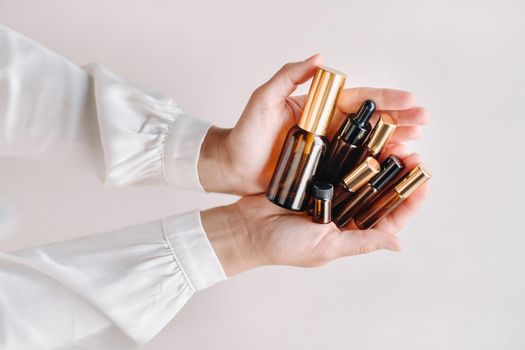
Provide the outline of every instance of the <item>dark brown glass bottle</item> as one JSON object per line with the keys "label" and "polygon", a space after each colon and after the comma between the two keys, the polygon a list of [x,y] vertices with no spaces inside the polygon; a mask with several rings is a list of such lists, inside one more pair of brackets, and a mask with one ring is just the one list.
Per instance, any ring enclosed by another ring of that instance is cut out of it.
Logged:
{"label": "dark brown glass bottle", "polygon": [[396,119],[388,114],[382,114],[379,120],[376,124],[365,143],[363,147],[360,148],[360,154],[356,156],[356,164],[358,164],[368,157],[378,158],[387,142],[390,137],[395,130],[397,123]]}
{"label": "dark brown glass bottle", "polygon": [[343,227],[347,225],[359,211],[368,205],[380,192],[383,189],[399,174],[404,167],[404,163],[396,155],[390,155],[381,165],[381,172],[373,178],[370,182],[365,185],[354,195],[348,200],[340,203],[333,208],[334,223],[339,227]]}
{"label": "dark brown glass bottle", "polygon": [[314,203],[313,210],[312,220],[317,223],[326,224],[331,222],[332,201],[333,197],[333,185],[327,182],[318,182],[314,184],[312,194]]}
{"label": "dark brown glass bottle", "polygon": [[430,179],[431,175],[430,171],[421,163],[406,175],[395,185],[383,195],[373,202],[372,202],[370,206],[358,213],[354,220],[356,225],[360,229],[367,229],[371,228],[379,222],[384,217],[394,210],[397,207],[423,184]]}
{"label": "dark brown glass bottle", "polygon": [[311,185],[318,174],[318,170],[328,147],[327,129],[336,106],[337,99],[346,79],[345,75],[335,70],[319,66],[315,74],[300,118],[297,126],[292,127],[288,133],[266,195],[269,200],[278,205],[291,210],[302,211],[306,209],[311,193]]}
{"label": "dark brown glass bottle", "polygon": [[357,114],[349,114],[330,144],[330,150],[326,160],[323,166],[323,172],[321,176],[321,180],[329,182],[335,185],[339,183],[344,175],[348,173],[356,164],[355,162],[362,152],[361,148],[372,127],[369,122],[370,118],[375,110],[375,103],[371,100],[366,100],[361,106]]}
{"label": "dark brown glass bottle", "polygon": [[365,161],[358,165],[355,169],[345,176],[335,189],[333,205],[334,207],[344,201],[347,201],[352,196],[371,179],[380,172],[380,166],[376,159],[368,157]]}

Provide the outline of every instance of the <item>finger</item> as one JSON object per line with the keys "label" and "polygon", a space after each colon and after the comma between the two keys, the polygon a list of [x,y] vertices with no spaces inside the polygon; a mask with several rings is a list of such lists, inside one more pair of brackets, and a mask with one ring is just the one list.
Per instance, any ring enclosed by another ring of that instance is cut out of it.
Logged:
{"label": "finger", "polygon": [[401,159],[405,158],[408,154],[408,149],[405,144],[397,143],[393,143],[395,144],[390,144],[386,146],[384,150],[381,154],[379,158],[380,163],[384,161],[387,157],[393,154],[401,158]]}
{"label": "finger", "polygon": [[428,183],[426,183],[419,188],[397,208],[379,222],[376,228],[395,234],[402,230],[413,217],[421,206],[428,195],[430,187]]}
{"label": "finger", "polygon": [[420,126],[404,126],[400,127],[396,127],[395,131],[394,131],[389,140],[389,142],[398,143],[404,142],[406,141],[415,140],[420,138],[422,134],[422,130]]}
{"label": "finger", "polygon": [[417,106],[407,110],[399,110],[381,111],[377,111],[372,118],[372,122],[376,121],[382,113],[390,114],[392,116],[397,120],[399,126],[403,126],[424,125],[428,124],[430,118],[428,112],[425,108]]}
{"label": "finger", "polygon": [[400,242],[396,236],[385,231],[374,229],[368,230],[347,230],[342,232],[338,235],[334,236],[334,243],[335,247],[334,251],[337,257],[349,256],[369,253],[381,249],[385,249],[393,251],[399,251],[401,248]]}
{"label": "finger", "polygon": [[319,53],[303,61],[290,63],[285,64],[271,79],[260,87],[258,92],[266,99],[280,101],[291,94],[297,87],[299,85],[305,82],[313,76],[317,67],[322,64],[323,58]]}
{"label": "finger", "polygon": [[[422,203],[428,194],[429,188],[428,183],[422,186],[409,197],[397,208],[379,221],[375,228],[387,231],[393,233],[399,232],[408,222]],[[420,162],[421,158],[419,154],[413,153],[403,159],[405,166],[405,170],[403,175],[399,176],[400,179],[403,176],[416,166]]]}
{"label": "finger", "polygon": [[377,110],[393,110],[407,110],[413,108],[416,102],[415,97],[412,93],[400,90],[364,87],[352,88],[343,90],[340,95],[338,102],[338,109],[345,114],[356,112],[365,100],[370,99],[375,102]]}

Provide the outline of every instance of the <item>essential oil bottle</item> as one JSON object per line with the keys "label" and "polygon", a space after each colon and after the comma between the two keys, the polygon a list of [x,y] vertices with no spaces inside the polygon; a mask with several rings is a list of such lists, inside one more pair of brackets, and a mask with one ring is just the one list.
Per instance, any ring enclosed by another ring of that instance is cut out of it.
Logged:
{"label": "essential oil bottle", "polygon": [[342,202],[347,200],[357,193],[357,191],[371,180],[374,176],[378,174],[380,170],[380,165],[376,159],[369,156],[365,161],[358,165],[355,169],[345,176],[335,189],[334,194],[333,207],[337,206]]}
{"label": "essential oil bottle", "polygon": [[367,206],[370,202],[374,200],[380,192],[382,190],[404,169],[404,164],[400,158],[394,155],[390,155],[381,165],[381,172],[377,175],[368,183],[359,189],[359,191],[347,201],[340,202],[333,210],[334,222],[338,227],[343,227],[347,225],[359,211]]}
{"label": "essential oil bottle", "polygon": [[298,211],[306,210],[311,194],[311,185],[315,181],[319,166],[328,149],[327,131],[330,121],[335,110],[338,97],[345,83],[346,75],[335,70],[324,67],[318,67],[314,77],[298,124],[292,127],[288,133],[270,183],[266,196],[272,202],[287,209]]}
{"label": "essential oil bottle", "polygon": [[335,185],[340,182],[344,174],[347,174],[356,164],[356,159],[362,152],[361,147],[366,139],[371,130],[371,125],[369,121],[376,108],[375,103],[371,100],[366,100],[361,106],[357,114],[349,114],[330,144],[330,150],[323,169],[322,179]]}
{"label": "essential oil bottle", "polygon": [[333,189],[333,185],[327,182],[316,182],[313,187],[312,191],[313,203],[314,201],[312,220],[317,223],[324,224],[330,223],[332,221],[331,216],[332,209]]}
{"label": "essential oil bottle", "polygon": [[395,185],[388,191],[373,202],[372,202],[370,206],[358,213],[354,220],[356,226],[360,229],[367,229],[371,228],[379,222],[384,217],[394,210],[396,208],[422,185],[432,177],[431,172],[421,163],[420,163],[406,175]]}
{"label": "essential oil bottle", "polygon": [[390,137],[395,130],[397,124],[397,120],[389,114],[382,114],[379,120],[376,124],[365,143],[364,147],[361,148],[361,154],[357,157],[356,162],[359,163],[368,157],[378,158],[383,150]]}

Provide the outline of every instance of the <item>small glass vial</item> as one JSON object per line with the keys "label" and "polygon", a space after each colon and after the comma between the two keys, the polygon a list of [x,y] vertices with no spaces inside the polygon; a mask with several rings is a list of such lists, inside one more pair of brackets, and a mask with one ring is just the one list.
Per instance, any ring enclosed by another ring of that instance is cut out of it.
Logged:
{"label": "small glass vial", "polygon": [[313,187],[312,191],[314,206],[312,218],[315,223],[326,224],[331,222],[332,199],[333,197],[333,185],[327,182],[316,182]]}
{"label": "small glass vial", "polygon": [[406,175],[395,185],[387,192],[376,200],[368,207],[358,213],[354,220],[356,226],[360,229],[367,229],[371,228],[379,222],[384,217],[390,213],[422,185],[431,178],[431,172],[421,163],[420,163]]}

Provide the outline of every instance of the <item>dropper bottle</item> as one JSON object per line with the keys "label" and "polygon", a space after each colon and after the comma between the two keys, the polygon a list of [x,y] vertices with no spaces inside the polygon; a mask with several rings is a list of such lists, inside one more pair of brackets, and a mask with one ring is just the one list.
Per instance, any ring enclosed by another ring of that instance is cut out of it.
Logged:
{"label": "dropper bottle", "polygon": [[342,125],[330,144],[330,149],[328,157],[323,166],[323,173],[321,177],[324,181],[332,183],[335,186],[341,181],[342,177],[350,171],[356,164],[357,159],[363,152],[361,148],[371,130],[371,126],[369,121],[376,108],[375,103],[371,100],[365,100],[356,114],[348,114],[345,121]]}

